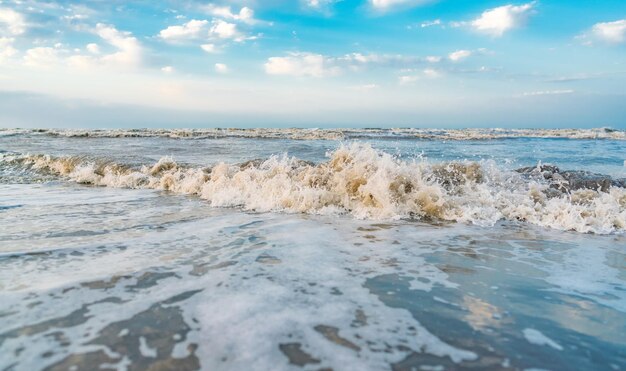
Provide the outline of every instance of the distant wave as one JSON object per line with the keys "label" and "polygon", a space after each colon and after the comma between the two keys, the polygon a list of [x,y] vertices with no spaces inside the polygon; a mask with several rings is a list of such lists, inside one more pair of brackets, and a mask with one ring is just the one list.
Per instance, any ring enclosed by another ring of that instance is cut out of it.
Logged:
{"label": "distant wave", "polygon": [[567,174],[559,175],[553,167],[523,169],[519,172],[501,170],[494,162],[452,162],[441,164],[401,161],[387,153],[375,150],[368,145],[354,144],[341,147],[331,154],[328,161],[317,164],[286,156],[274,156],[264,160],[252,160],[242,164],[221,163],[210,168],[189,167],[177,164],[172,158],[164,157],[155,164],[138,168],[112,162],[78,157],[55,157],[44,155],[0,154],[0,171],[13,170],[23,173],[30,171],[47,177],[54,176],[84,184],[112,187],[157,189],[202,197],[216,207],[240,207],[246,210],[320,214],[348,214],[360,219],[412,219],[466,222],[488,226],[502,220],[517,220],[554,229],[603,234],[624,232],[626,228],[626,183],[605,182],[568,188]]}
{"label": "distant wave", "polygon": [[626,140],[626,131],[607,128],[579,129],[430,129],[397,128],[393,129],[302,129],[296,128],[274,129],[262,129],[211,128],[207,129],[113,129],[109,130],[83,129],[0,129],[0,136],[29,135],[42,135],[81,138],[152,137],[161,137],[183,139],[229,138],[256,138],[279,139],[308,140],[339,140],[365,138],[426,139],[449,140],[481,140],[515,138],[549,138]]}

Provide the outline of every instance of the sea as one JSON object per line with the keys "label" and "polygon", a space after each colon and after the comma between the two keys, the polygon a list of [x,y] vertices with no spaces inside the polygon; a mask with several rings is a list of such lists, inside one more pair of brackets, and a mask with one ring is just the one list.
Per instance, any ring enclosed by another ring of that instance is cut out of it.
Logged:
{"label": "sea", "polygon": [[612,129],[118,129],[112,130],[0,129],[0,370],[511,370],[626,370],[626,131]]}

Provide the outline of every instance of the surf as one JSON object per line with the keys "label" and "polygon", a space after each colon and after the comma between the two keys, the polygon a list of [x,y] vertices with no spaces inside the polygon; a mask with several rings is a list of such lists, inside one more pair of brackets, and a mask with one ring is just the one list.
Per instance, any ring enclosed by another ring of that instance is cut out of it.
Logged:
{"label": "surf", "polygon": [[173,157],[164,157],[154,164],[135,167],[106,160],[75,156],[57,157],[47,155],[1,154],[0,161],[2,165],[87,185],[135,189],[152,189],[200,197],[214,207],[234,207],[249,211],[299,213],[329,215],[350,215],[356,219],[379,220],[405,219],[450,221],[490,226],[502,220],[523,222],[559,230],[601,234],[622,233],[626,230],[626,191],[622,180],[605,183],[593,183],[575,187],[566,187],[569,183],[578,184],[558,174],[546,178],[540,166],[519,171],[504,170],[493,161],[429,163],[425,161],[404,161],[364,143],[343,144],[328,155],[327,162],[315,163],[283,155],[237,163],[220,163],[210,167],[187,166],[176,162]]}

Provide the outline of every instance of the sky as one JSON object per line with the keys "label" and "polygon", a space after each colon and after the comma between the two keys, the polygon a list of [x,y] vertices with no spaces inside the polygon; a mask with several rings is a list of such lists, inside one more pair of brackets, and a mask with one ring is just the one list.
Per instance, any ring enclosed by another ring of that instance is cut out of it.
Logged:
{"label": "sky", "polygon": [[626,0],[543,0],[523,2],[462,0],[281,0],[182,1],[78,1],[0,0],[0,127],[114,128],[123,127],[600,127],[626,128]]}

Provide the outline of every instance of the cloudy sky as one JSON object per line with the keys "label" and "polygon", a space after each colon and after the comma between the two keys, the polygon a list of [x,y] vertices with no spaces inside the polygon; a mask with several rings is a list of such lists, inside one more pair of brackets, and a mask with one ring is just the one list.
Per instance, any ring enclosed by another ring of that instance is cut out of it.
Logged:
{"label": "cloudy sky", "polygon": [[459,0],[239,0],[210,2],[188,1],[76,1],[0,0],[0,127],[157,127],[274,126],[345,127],[351,126],[408,127],[626,127],[626,0],[544,0],[525,2]]}

